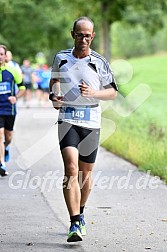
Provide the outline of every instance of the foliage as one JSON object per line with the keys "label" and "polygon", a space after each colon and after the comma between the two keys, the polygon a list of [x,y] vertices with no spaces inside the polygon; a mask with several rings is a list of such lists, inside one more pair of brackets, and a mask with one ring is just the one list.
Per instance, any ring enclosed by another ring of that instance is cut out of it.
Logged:
{"label": "foliage", "polygon": [[167,38],[167,18],[164,18],[164,27],[161,29],[157,31],[157,32],[153,38],[153,45],[155,53],[157,51],[167,51],[167,42],[166,44]]}
{"label": "foliage", "polygon": [[[0,0],[0,8],[1,13],[0,18],[0,42],[5,43],[8,47],[21,61],[25,58],[35,58],[36,53],[42,51],[47,57],[50,63],[51,62],[54,54],[62,48],[71,47],[73,43],[71,39],[70,32],[74,21],[77,17],[85,15],[88,16],[94,20],[97,35],[93,44],[94,49],[101,44],[108,55],[110,48],[110,42],[109,38],[110,34],[110,24],[116,21],[123,21],[131,25],[144,26],[151,33],[155,33],[163,24],[161,18],[166,9],[166,0],[157,0],[153,1],[137,0],[91,0],[85,4],[84,0],[71,1],[59,0],[8,0]],[[104,36],[101,34],[105,30]]]}
{"label": "foliage", "polygon": [[153,0],[155,1],[150,0],[144,1],[146,0],[128,0],[129,4],[126,6],[126,10],[123,14],[123,20],[131,24],[131,25],[135,25],[140,23],[143,27],[147,28],[148,31],[152,34],[154,34],[157,30],[158,29],[163,27],[163,21],[162,16],[164,16],[166,12],[167,8],[167,1],[165,0]]}
{"label": "foliage", "polygon": [[112,45],[112,55],[115,59],[116,58],[120,57],[125,58],[137,57],[138,56],[154,54],[158,52],[163,52],[167,51],[167,20],[166,18],[162,18],[162,20],[164,24],[163,28],[157,30],[157,32],[153,35],[149,34],[147,30],[147,29],[140,24],[133,26],[124,22],[114,22],[112,25],[111,33]]}
{"label": "foliage", "polygon": [[[62,45],[65,41],[67,37],[66,27],[69,20],[69,16],[65,14],[65,9],[60,0],[54,1],[55,0],[41,1],[33,1],[29,0],[23,1],[20,0],[10,1],[9,0],[5,2],[4,10],[0,18],[1,30],[4,38],[8,43],[8,47],[16,54],[22,59],[28,57],[34,57],[37,52],[42,51],[47,53],[49,47],[51,51],[55,47],[58,51]],[[0,0],[1,4],[2,0]]]}
{"label": "foliage", "polygon": [[112,33],[112,56],[115,57],[122,57],[129,58],[142,55],[151,54],[152,52],[152,48],[150,38],[150,36],[146,31],[141,25],[137,25],[135,28],[129,25],[124,25],[120,22],[115,22],[112,26],[111,35]]}

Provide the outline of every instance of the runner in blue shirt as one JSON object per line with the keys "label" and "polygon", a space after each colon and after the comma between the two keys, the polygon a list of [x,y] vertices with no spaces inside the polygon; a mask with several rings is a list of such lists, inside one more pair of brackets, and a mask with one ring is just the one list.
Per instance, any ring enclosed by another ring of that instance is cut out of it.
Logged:
{"label": "runner in blue shirt", "polygon": [[[16,68],[9,66],[5,63],[6,59],[6,50],[7,52],[6,46],[2,45],[0,45],[0,174],[1,176],[5,176],[8,174],[6,170],[5,161],[6,163],[9,159],[9,144],[11,143],[13,134],[13,128],[15,120],[16,114],[16,103],[17,99],[24,95],[25,89],[25,88],[22,82],[22,75]],[[16,83],[18,87],[18,91],[16,95],[16,92]]]}

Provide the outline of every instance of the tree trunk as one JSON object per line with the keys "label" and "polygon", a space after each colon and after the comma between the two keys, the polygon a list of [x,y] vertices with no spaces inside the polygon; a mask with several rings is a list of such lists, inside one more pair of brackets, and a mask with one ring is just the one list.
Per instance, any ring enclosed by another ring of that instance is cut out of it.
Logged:
{"label": "tree trunk", "polygon": [[100,40],[100,52],[110,63],[111,57],[111,49],[110,32],[110,26],[109,22],[108,22],[105,20],[103,20],[101,25]]}
{"label": "tree trunk", "polygon": [[101,2],[101,12],[103,15],[101,24],[100,41],[100,52],[110,63],[111,57],[111,47],[110,34],[110,30],[111,22],[110,21],[106,19],[108,13],[107,13],[109,5],[110,4],[105,1],[103,2]]}

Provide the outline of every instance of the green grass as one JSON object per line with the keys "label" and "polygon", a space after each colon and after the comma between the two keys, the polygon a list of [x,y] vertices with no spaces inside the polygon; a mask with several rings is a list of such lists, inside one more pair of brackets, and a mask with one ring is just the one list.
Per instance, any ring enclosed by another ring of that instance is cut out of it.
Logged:
{"label": "green grass", "polygon": [[[146,171],[150,170],[152,175],[158,176],[166,182],[167,182],[167,56],[152,56],[132,59],[128,61],[132,66],[133,70],[133,77],[127,84],[119,85],[119,92],[125,97],[129,94],[142,83],[145,83],[150,89],[150,95],[139,107],[127,116],[123,116],[116,112],[116,108],[122,108],[128,105],[120,102],[119,97],[112,103],[112,108],[103,109],[102,118],[108,119],[106,124],[102,128],[101,145],[110,151],[138,166],[141,170]],[[145,95],[145,91],[141,89],[136,99],[137,100]],[[111,120],[115,123],[116,129],[114,133],[110,134],[112,124]],[[128,107],[129,107],[136,101],[135,100],[129,100]],[[106,106],[106,103],[102,103],[102,107]],[[110,136],[106,138],[107,133]],[[103,137],[108,140],[104,141]]]}

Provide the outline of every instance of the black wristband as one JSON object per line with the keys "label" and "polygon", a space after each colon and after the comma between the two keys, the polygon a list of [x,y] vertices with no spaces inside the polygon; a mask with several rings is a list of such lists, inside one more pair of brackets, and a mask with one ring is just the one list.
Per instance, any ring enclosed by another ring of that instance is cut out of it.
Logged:
{"label": "black wristband", "polygon": [[50,92],[49,95],[49,100],[53,101],[51,100],[53,100],[54,92]]}

